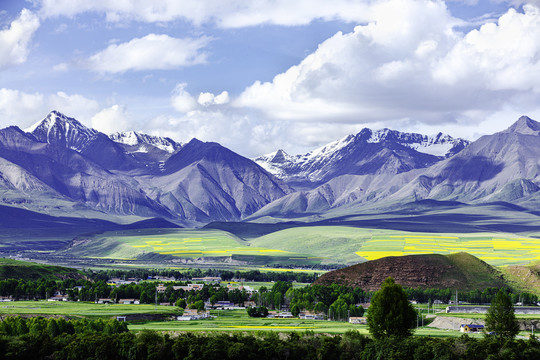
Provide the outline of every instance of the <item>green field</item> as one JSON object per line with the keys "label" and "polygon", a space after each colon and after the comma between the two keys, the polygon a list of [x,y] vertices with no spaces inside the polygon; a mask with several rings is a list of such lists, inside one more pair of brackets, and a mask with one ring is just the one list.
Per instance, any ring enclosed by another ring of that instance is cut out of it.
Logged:
{"label": "green field", "polygon": [[178,257],[191,259],[202,258],[228,258],[233,256],[237,259],[250,261],[255,264],[276,263],[316,263],[321,261],[287,251],[268,247],[259,247],[240,239],[229,233],[218,230],[192,230],[180,229],[157,233],[151,233],[144,231],[111,232],[98,236],[83,244],[68,249],[70,255],[92,258],[130,260],[160,256],[170,258]]}
{"label": "green field", "polygon": [[311,256],[325,257],[325,262],[339,262],[355,263],[367,260],[373,260],[388,256],[396,256],[434,253],[443,255],[460,252],[467,252],[479,258],[492,265],[524,264],[540,259],[540,239],[515,235],[506,233],[470,233],[464,234],[450,233],[420,233],[390,230],[370,229],[336,226],[326,226],[322,227],[304,227],[294,228],[278,231],[250,241],[255,246],[263,247],[272,245],[276,249],[299,253],[308,251]]}
{"label": "green field", "polygon": [[1,303],[0,308],[0,314],[4,315],[9,314],[18,315],[28,314],[37,315],[57,315],[66,316],[74,318],[79,317],[111,317],[119,315],[138,314],[157,314],[178,315],[178,308],[171,306],[158,306],[146,304],[134,305],[110,304],[97,304],[86,302],[61,302],[39,301],[17,301],[15,302],[9,302]]}
{"label": "green field", "polygon": [[42,278],[56,280],[62,278],[81,278],[83,275],[78,270],[59,266],[47,265],[35,263],[4,258],[0,258],[0,280],[5,279],[17,279],[34,280]]}
{"label": "green field", "polygon": [[221,261],[227,259],[238,260],[251,266],[261,266],[270,265],[268,270],[272,270],[272,264],[298,265],[331,264],[350,264],[392,256],[435,253],[443,255],[460,252],[467,252],[494,266],[524,264],[540,260],[540,239],[530,236],[516,235],[508,233],[426,233],[338,226],[312,226],[310,227],[296,227],[278,231],[246,241],[226,231],[209,229],[150,230],[136,230],[120,232],[110,232],[96,236],[85,242],[70,248],[67,253],[75,256],[98,259],[111,259],[131,261],[137,259],[157,260],[181,258],[188,259],[214,259]]}

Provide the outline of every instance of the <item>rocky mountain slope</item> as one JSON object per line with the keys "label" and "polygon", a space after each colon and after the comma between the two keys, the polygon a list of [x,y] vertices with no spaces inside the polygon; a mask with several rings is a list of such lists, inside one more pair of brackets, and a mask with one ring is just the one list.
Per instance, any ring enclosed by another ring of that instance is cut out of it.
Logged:
{"label": "rocky mountain slope", "polygon": [[267,216],[284,219],[314,215],[327,218],[335,215],[354,214],[366,209],[399,209],[409,204],[428,199],[458,204],[477,204],[489,202],[503,202],[517,204],[526,209],[537,209],[540,202],[540,123],[524,116],[505,131],[483,137],[472,143],[441,134],[432,137],[389,130],[374,131],[366,129],[301,156],[291,156],[282,151],[256,159],[259,164],[215,143],[194,139],[184,145],[170,139],[132,132],[107,135],[86,127],[77,120],[54,111],[25,132],[16,127],[0,129],[0,202],[16,206],[24,206],[31,210],[43,212],[83,209],[108,214],[166,218],[188,225],[219,221],[239,221]]}
{"label": "rocky mountain slope", "polygon": [[387,277],[391,276],[402,286],[414,288],[446,288],[462,290],[472,290],[477,289],[481,290],[488,287],[502,287],[507,284],[499,271],[481,260],[467,253],[458,253],[447,255],[432,254],[420,255],[412,255],[396,257],[387,257],[354,265],[341,269],[329,272],[321,276],[315,283],[328,285],[336,283],[342,285],[357,287],[370,291],[376,291]]}
{"label": "rocky mountain slope", "polygon": [[465,203],[483,203],[497,201],[511,202],[532,209],[537,209],[540,204],[540,146],[539,123],[527,117],[522,117],[505,131],[490,135],[483,136],[455,155],[423,169],[414,169],[396,174],[380,172],[374,174],[337,176],[313,190],[294,193],[280,199],[266,206],[256,213],[254,217],[311,214],[318,214],[339,209],[353,212],[357,209],[373,206],[397,209],[404,204],[427,199],[443,201],[457,201]]}
{"label": "rocky mountain slope", "polygon": [[[251,161],[215,143],[206,143],[195,139],[184,146],[169,139],[131,132],[109,136],[86,127],[75,119],[53,111],[43,120],[30,128],[28,134],[15,127],[0,130],[0,167],[4,188],[23,200],[30,207],[34,198],[55,198],[80,204],[89,208],[108,213],[124,215],[156,216],[183,221],[207,222],[213,220],[238,220],[254,212],[263,206],[289,193],[289,188]],[[25,196],[31,190],[34,196]]]}
{"label": "rocky mountain slope", "polygon": [[303,155],[290,156],[282,150],[256,158],[254,161],[279,178],[294,186],[308,188],[323,183],[341,175],[393,174],[406,172],[412,169],[425,168],[445,158],[451,157],[467,146],[469,142],[462,139],[455,139],[447,135],[440,133],[434,136],[429,136],[413,133],[404,133],[387,129],[375,131],[366,128],[357,134],[348,136]]}

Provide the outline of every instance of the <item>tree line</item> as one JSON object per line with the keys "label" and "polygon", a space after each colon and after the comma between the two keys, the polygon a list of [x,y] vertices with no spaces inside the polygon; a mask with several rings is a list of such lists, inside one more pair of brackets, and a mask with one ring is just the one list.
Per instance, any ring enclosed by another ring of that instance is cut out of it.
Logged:
{"label": "tree line", "polygon": [[510,340],[503,343],[492,337],[472,338],[465,335],[458,338],[401,337],[387,337],[380,339],[373,339],[363,335],[356,331],[349,331],[341,335],[324,335],[311,332],[292,332],[283,336],[273,332],[259,332],[251,334],[239,333],[182,333],[174,336],[147,330],[138,333],[126,332],[109,333],[93,331],[73,333],[66,332],[51,334],[46,328],[41,330],[18,335],[7,334],[0,330],[0,358],[8,360],[25,359],[102,359],[135,360],[158,359],[235,359],[290,359],[367,360],[374,359],[397,360],[461,360],[510,359],[535,360],[540,358],[540,343],[535,337],[528,340]]}

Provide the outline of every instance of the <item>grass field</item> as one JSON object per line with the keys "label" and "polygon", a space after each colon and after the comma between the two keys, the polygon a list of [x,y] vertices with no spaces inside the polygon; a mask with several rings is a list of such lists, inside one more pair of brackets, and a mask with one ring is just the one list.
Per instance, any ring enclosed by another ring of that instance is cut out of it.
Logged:
{"label": "grass field", "polygon": [[257,238],[250,242],[255,246],[264,247],[272,245],[276,249],[300,253],[309,251],[309,255],[323,257],[325,262],[336,262],[340,260],[348,263],[379,259],[383,257],[430,253],[445,254],[460,252],[467,252],[493,265],[501,265],[524,264],[540,259],[540,239],[500,233],[436,234],[374,229],[370,229],[336,226],[324,226],[322,227],[302,227],[283,230]]}
{"label": "grass field", "polygon": [[321,261],[290,252],[270,247],[258,247],[237,238],[232,234],[219,230],[192,230],[180,229],[154,234],[140,231],[112,232],[106,233],[97,237],[91,241],[79,246],[74,247],[69,250],[70,254],[86,257],[109,259],[130,260],[150,255],[162,255],[193,259],[203,257],[207,258],[218,257],[225,258],[233,256],[242,257],[255,263],[316,263]]}
{"label": "grass field", "polygon": [[[227,332],[234,331],[247,332],[270,331],[285,333],[296,331],[300,332],[309,331],[316,333],[341,334],[351,330],[356,330],[365,335],[369,334],[367,326],[334,321],[316,320],[287,319],[249,318],[244,310],[234,310],[232,311],[212,312],[213,315],[218,315],[215,319],[192,321],[172,321],[150,322],[128,325],[129,329],[133,331],[139,331],[147,329],[159,331],[186,332]],[[459,331],[447,330],[443,330],[426,327],[420,327],[415,331],[415,335],[420,336],[445,337],[457,337],[463,335]],[[477,337],[482,336],[481,334],[471,334],[471,336]]]}
{"label": "grass field", "polygon": [[167,314],[174,315],[178,314],[178,308],[171,306],[157,306],[145,304],[135,305],[109,304],[97,304],[86,302],[60,302],[38,301],[18,301],[12,302],[0,303],[0,314],[4,315],[10,314],[56,315],[68,316],[73,318],[80,317],[111,317],[119,315],[138,314]]}
{"label": "grass field", "polygon": [[129,260],[162,256],[191,259],[203,258],[216,258],[241,260],[252,265],[278,264],[327,264],[331,263],[350,264],[392,256],[435,253],[444,254],[467,252],[495,266],[525,264],[540,260],[540,238],[520,236],[507,233],[425,233],[378,229],[371,229],[340,226],[312,226],[291,228],[274,232],[248,241],[243,240],[225,231],[209,229],[188,229],[170,230],[158,232],[140,231],[111,232],[99,235],[90,241],[71,248],[68,252],[72,255],[94,258]]}

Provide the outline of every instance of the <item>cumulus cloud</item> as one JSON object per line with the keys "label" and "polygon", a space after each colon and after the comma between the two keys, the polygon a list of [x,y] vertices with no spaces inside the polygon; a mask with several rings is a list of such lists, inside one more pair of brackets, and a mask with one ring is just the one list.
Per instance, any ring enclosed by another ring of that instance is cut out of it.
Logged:
{"label": "cumulus cloud", "polygon": [[212,94],[214,93],[206,92],[200,93],[198,100],[197,100],[199,104],[203,106],[216,105],[222,105],[228,103],[230,99],[229,98],[229,94],[227,91],[223,91],[223,92],[217,95]]}
{"label": "cumulus cloud", "polygon": [[0,68],[4,68],[23,63],[26,61],[29,51],[30,42],[33,35],[40,25],[38,17],[30,11],[26,9],[23,9],[19,17],[10,24],[9,28],[0,31]]}
{"label": "cumulus cloud", "polygon": [[523,13],[512,9],[499,18],[497,23],[490,23],[464,34],[455,30],[462,22],[451,15],[443,2],[435,1],[390,0],[376,3],[369,9],[374,21],[358,26],[349,34],[338,33],[321,44],[316,51],[308,56],[299,64],[278,75],[270,82],[256,82],[245,90],[232,104],[239,108],[247,107],[261,111],[270,118],[293,121],[326,121],[330,123],[371,123],[384,120],[390,128],[395,120],[412,127],[416,121],[425,124],[445,124],[462,121],[469,122],[471,113],[488,115],[515,101],[528,91],[539,92],[540,86],[536,80],[540,77],[540,8],[531,5],[523,6]]}
{"label": "cumulus cloud", "polygon": [[23,127],[28,126],[37,120],[33,117],[36,113],[40,113],[42,110],[44,102],[44,98],[42,94],[36,93],[31,94],[12,89],[2,88],[0,90],[0,126],[3,127],[11,125],[19,125]]}
{"label": "cumulus cloud", "polygon": [[69,116],[74,117],[87,125],[90,125],[90,119],[100,108],[98,102],[78,94],[68,94],[64,92],[59,92],[50,94],[34,93],[27,93],[14,89],[0,88],[0,126],[16,125],[22,128],[25,128],[41,120],[52,110],[57,110]]}
{"label": "cumulus cloud", "polygon": [[125,106],[115,105],[104,109],[99,112],[93,116],[91,120],[91,124],[92,128],[107,134],[111,134],[116,132],[130,130],[128,128],[129,124],[128,117]]}
{"label": "cumulus cloud", "polygon": [[49,110],[55,109],[69,116],[75,117],[82,122],[88,125],[90,117],[99,110],[99,105],[97,101],[92,99],[87,98],[79,94],[73,94],[71,95],[61,91],[48,96],[47,103]]}
{"label": "cumulus cloud", "polygon": [[197,102],[193,96],[188,92],[186,91],[187,83],[178,83],[172,93],[171,100],[171,104],[174,109],[180,112],[186,113],[193,110],[197,108]]}
{"label": "cumulus cloud", "polygon": [[207,55],[202,49],[212,40],[208,37],[178,39],[166,35],[150,34],[144,37],[132,39],[131,41],[119,44],[111,44],[105,49],[91,56],[84,64],[94,71],[104,73],[122,73],[128,71],[154,70],[158,69],[162,70],[190,66],[206,62]]}
{"label": "cumulus cloud", "polygon": [[42,0],[42,12],[46,17],[57,16],[73,16],[85,12],[96,12],[105,14],[107,21],[116,22],[131,20],[150,22],[167,22],[181,19],[189,21],[197,25],[211,22],[225,28],[236,28],[263,24],[292,25],[305,25],[316,19],[333,20],[338,19],[348,21],[364,21],[367,6],[372,1],[340,0],[329,1],[325,0],[264,0],[258,1],[230,0],[226,1],[218,0],[186,0],[182,1],[172,0],[155,0],[150,2],[146,0],[118,1],[96,0],[92,1],[78,0]]}

